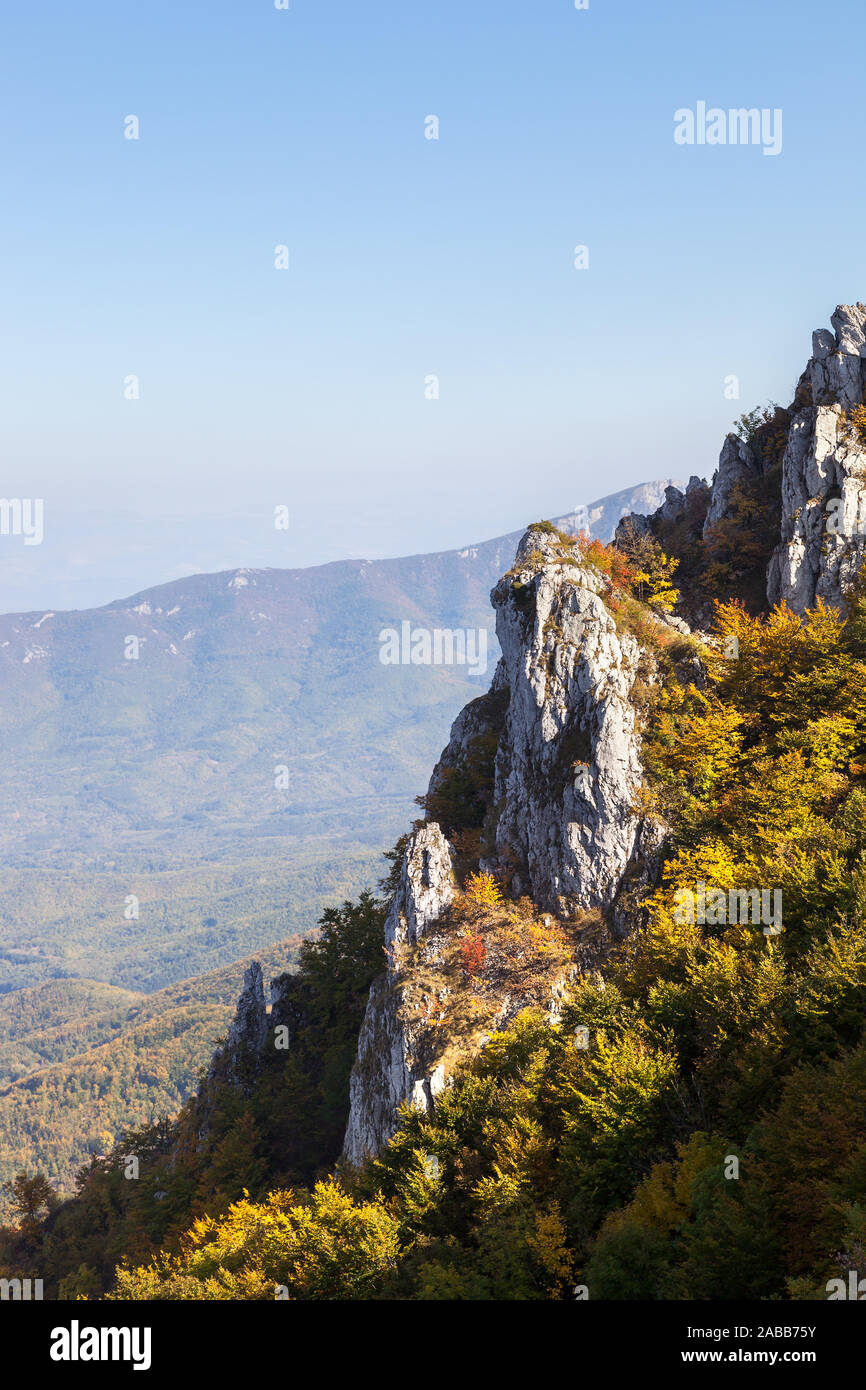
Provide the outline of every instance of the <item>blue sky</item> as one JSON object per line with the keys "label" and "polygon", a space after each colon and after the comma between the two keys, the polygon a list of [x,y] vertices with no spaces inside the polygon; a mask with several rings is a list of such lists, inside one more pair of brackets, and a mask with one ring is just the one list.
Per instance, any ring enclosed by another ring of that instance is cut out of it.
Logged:
{"label": "blue sky", "polygon": [[[37,548],[0,536],[0,609],[82,606],[202,568],[313,563],[346,555],[404,554],[476,541],[654,476],[710,475],[733,416],[771,398],[787,400],[809,353],[810,336],[839,302],[866,298],[859,79],[850,75],[866,34],[862,3],[659,3],[490,0],[292,0],[288,13],[267,0],[84,3],[6,7],[0,47],[3,309],[0,385],[4,472],[0,494],[45,498],[46,540]],[[698,103],[782,109],[784,145],[776,158],[755,147],[676,146],[673,112]],[[274,505],[290,506],[290,530],[273,532]],[[574,270],[573,246],[589,246],[589,269]],[[289,246],[290,269],[274,269],[274,246]],[[139,117],[140,139],[124,139],[124,117]],[[128,375],[140,378],[140,400],[123,399]],[[725,377],[739,377],[740,401],[724,398]],[[439,376],[439,400],[424,399],[426,376]],[[423,138],[428,114],[440,119],[439,140]]]}

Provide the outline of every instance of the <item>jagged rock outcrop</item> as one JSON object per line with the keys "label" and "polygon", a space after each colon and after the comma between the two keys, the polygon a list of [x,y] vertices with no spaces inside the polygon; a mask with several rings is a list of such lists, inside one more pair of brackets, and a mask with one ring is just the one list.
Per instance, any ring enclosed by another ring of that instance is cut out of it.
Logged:
{"label": "jagged rock outcrop", "polygon": [[[736,494],[755,489],[781,466],[778,534],[770,535],[765,591],[770,606],[784,600],[795,612],[803,612],[819,599],[840,607],[847,589],[866,559],[866,304],[839,305],[831,318],[833,332],[822,328],[812,334],[812,355],[797,384],[792,406],[754,424],[747,439],[731,433],[724,439],[702,528],[705,539],[723,522],[736,520]],[[702,483],[693,477],[685,494],[668,487],[663,505],[651,516],[631,516],[620,521],[616,538],[621,544],[628,528],[660,534],[664,526],[688,521],[690,492]],[[704,611],[692,596],[692,614]]]}
{"label": "jagged rock outcrop", "polygon": [[[406,1102],[427,1110],[448,1084],[453,1067],[486,1043],[477,1018],[460,1017],[458,1043],[447,1036],[452,1015],[455,952],[461,942],[486,950],[469,893],[457,896],[456,856],[467,862],[466,834],[482,845],[481,867],[511,893],[502,938],[519,942],[522,924],[533,941],[571,925],[566,952],[530,979],[508,959],[508,950],[492,938],[485,978],[464,967],[464,994],[484,995],[483,1027],[503,1028],[528,1004],[545,1009],[556,1024],[574,975],[599,972],[614,941],[641,927],[647,898],[658,882],[667,828],[635,812],[642,780],[639,721],[633,694],[636,678],[652,684],[661,667],[622,622],[610,583],[560,531],[545,522],[529,528],[519,544],[515,564],[491,592],[502,655],[489,692],[463,709],[430,779],[426,821],[409,836],[396,892],[385,923],[386,970],[371,986],[353,1070],[343,1159],[353,1165],[380,1151],[397,1128],[399,1107]],[[766,587],[770,603],[783,599],[800,612],[822,597],[835,604],[866,558],[866,411],[860,416],[866,377],[866,305],[836,309],[833,334],[820,329],[791,407],[744,417],[739,434],[727,435],[711,486],[694,476],[684,491],[670,485],[653,517],[624,517],[616,531],[621,546],[647,532],[674,542],[674,555],[687,555],[686,573],[706,578],[706,555],[722,575]],[[265,1047],[269,1027],[260,968],[252,966],[224,1054],[230,1070]],[[275,982],[272,1017],[295,1031],[304,1005],[288,978]],[[697,584],[687,626],[680,617],[657,613],[658,622],[689,639],[713,595]],[[731,556],[742,517],[757,517],[741,574]],[[688,662],[698,688],[707,677],[699,655],[682,650],[678,669]]]}
{"label": "jagged rock outcrop", "polygon": [[767,593],[770,604],[783,600],[800,613],[821,598],[836,607],[866,558],[866,443],[852,414],[862,404],[866,377],[866,306],[859,303],[854,306],[839,306],[831,319],[835,333],[819,329],[813,336],[813,354],[800,382],[800,396],[811,394],[811,399],[793,415],[783,462],[781,539],[769,566]]}
{"label": "jagged rock outcrop", "polygon": [[611,909],[611,919],[614,930],[622,937],[646,925],[648,913],[644,903],[660,882],[664,846],[669,831],[667,826],[658,818],[648,817],[640,820],[631,857],[619,884]]}
{"label": "jagged rock outcrop", "polygon": [[[514,566],[492,591],[501,657],[490,692],[460,713],[431,780],[426,803],[449,806],[448,795],[485,742],[495,747],[493,790],[485,806],[481,869],[564,921],[594,910],[607,935],[605,943],[587,936],[574,952],[571,971],[597,970],[612,939],[640,926],[643,902],[657,881],[666,828],[634,813],[641,780],[640,734],[631,692],[637,675],[654,680],[653,659],[612,616],[605,576],[582,562],[556,529],[546,524],[530,527],[519,545]],[[653,516],[622,520],[617,538],[626,550],[629,537],[652,531],[699,551],[704,537],[722,554],[734,543],[741,516],[758,515],[765,530],[751,541],[743,568],[747,582],[766,587],[770,603],[783,599],[800,612],[820,597],[837,604],[866,556],[866,416],[858,418],[866,381],[866,305],[840,306],[832,318],[834,331],[814,334],[813,354],[790,408],[744,418],[744,428],[725,439],[711,487],[695,476],[684,490],[667,486],[663,503]],[[354,1162],[379,1150],[393,1132],[400,1102],[428,1106],[447,1081],[446,1067],[433,1064],[429,1028],[405,1005],[413,984],[400,976],[400,954],[427,935],[427,950],[436,945],[436,925],[453,895],[452,850],[432,820],[410,838],[399,889],[385,927],[390,969],[372,987],[353,1076],[345,1157]],[[555,1020],[567,981],[564,975],[550,985],[548,1005]],[[508,1021],[517,1006],[505,983],[495,1026]],[[691,620],[711,605],[706,591],[692,602]],[[659,616],[678,632],[690,635],[681,618]],[[702,663],[695,657],[695,682],[702,685]]]}
{"label": "jagged rock outcrop", "polygon": [[258,961],[253,961],[245,971],[242,991],[237,1004],[235,1017],[230,1027],[225,1050],[229,1053],[245,1050],[251,1053],[259,1053],[265,1044],[269,1027],[262,968]]}
{"label": "jagged rock outcrop", "polygon": [[253,961],[245,970],[242,990],[237,1002],[235,1015],[228,1032],[224,1046],[215,1053],[209,1072],[209,1078],[224,1081],[241,1089],[247,1089],[252,1083],[258,1070],[260,1057],[268,1039],[269,1021],[261,963]]}
{"label": "jagged rock outcrop", "polygon": [[664,501],[652,514],[631,513],[622,517],[618,523],[614,535],[614,543],[627,549],[630,536],[652,534],[655,522],[675,523],[686,517],[690,510],[690,504],[698,499],[705,499],[707,511],[712,500],[712,490],[705,480],[693,474],[684,492],[673,485],[666,487]]}
{"label": "jagged rock outcrop", "polygon": [[[531,527],[519,544],[515,565],[492,592],[502,655],[489,694],[469,704],[454,723],[449,742],[431,776],[428,804],[450,774],[463,768],[484,739],[495,745],[494,793],[485,832],[489,849],[480,866],[508,885],[514,898],[526,896],[561,919],[613,905],[637,848],[634,873],[649,873],[653,848],[632,808],[641,779],[637,718],[629,696],[643,653],[634,637],[618,628],[603,598],[607,581],[579,560],[558,534],[547,527]],[[439,825],[431,820],[410,837],[385,931],[389,968],[371,989],[351,1082],[351,1106],[343,1157],[352,1164],[380,1151],[396,1128],[398,1107],[405,1101],[427,1109],[448,1081],[438,1026],[443,998],[423,995],[424,962],[435,962],[442,937],[437,927],[455,895],[454,857]],[[571,973],[597,967],[604,951],[590,932],[565,971],[552,971],[529,998],[523,979],[501,967],[494,993],[492,1027],[503,1027],[535,997],[555,1023]],[[401,973],[404,958],[423,939],[415,980]],[[628,909],[623,899],[615,918],[622,933],[628,928]]]}
{"label": "jagged rock outcrop", "polygon": [[641,655],[637,641],[627,633],[620,633],[601,595],[605,586],[601,577],[565,556],[545,532],[531,529],[521,543],[514,569],[496,587],[491,596],[497,615],[497,634],[503,653],[501,679],[511,692],[496,760],[495,804],[500,808],[495,835],[495,867],[511,876],[512,890],[564,915],[577,908],[604,907],[611,902],[634,846],[638,826],[632,807],[641,778],[636,717],[629,696]]}
{"label": "jagged rock outcrop", "polygon": [[210,1129],[212,1118],[212,1087],[227,1084],[249,1094],[259,1072],[262,1054],[268,1042],[270,1024],[261,963],[253,960],[245,971],[242,989],[224,1045],[214,1053],[209,1069],[200,1086],[195,1101],[196,1125],[199,1141],[204,1142]]}
{"label": "jagged rock outcrop", "polygon": [[378,1153],[396,1129],[398,1107],[406,1100],[427,1109],[445,1084],[444,1070],[439,1066],[428,1072],[416,1062],[417,1045],[422,1028],[412,1022],[403,1008],[403,990],[400,983],[401,959],[405,948],[417,943],[452,901],[455,886],[452,850],[437,824],[428,823],[411,834],[404,856],[400,882],[385,923],[385,941],[388,970],[373,983],[359,1039],[357,1059],[350,1080],[350,1112],[344,1144],[344,1159],[356,1165],[368,1155]]}
{"label": "jagged rock outcrop", "polygon": [[729,513],[735,487],[753,482],[762,475],[762,457],[753,450],[749,443],[733,434],[727,434],[720,453],[717,469],[713,479],[710,498],[703,529],[704,536]]}
{"label": "jagged rock outcrop", "polygon": [[385,949],[397,967],[402,946],[416,943],[451,901],[454,891],[454,874],[453,851],[437,825],[433,823],[418,828],[410,837],[404,855],[399,888],[385,922]]}

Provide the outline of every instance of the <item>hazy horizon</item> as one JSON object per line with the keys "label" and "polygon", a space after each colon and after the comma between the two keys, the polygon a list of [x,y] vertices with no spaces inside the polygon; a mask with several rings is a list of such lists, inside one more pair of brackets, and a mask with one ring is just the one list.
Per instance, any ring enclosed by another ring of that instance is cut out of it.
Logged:
{"label": "hazy horizon", "polygon": [[[566,508],[540,510],[505,530],[423,550],[409,550],[392,553],[359,553],[335,540],[332,551],[306,563],[286,563],[285,534],[264,523],[262,517],[213,516],[208,520],[212,530],[199,529],[192,552],[187,534],[189,517],[147,519],[148,530],[164,549],[156,557],[142,538],[132,539],[142,528],[142,521],[133,514],[112,513],[101,519],[97,514],[81,518],[82,529],[56,539],[51,533],[47,514],[41,547],[20,547],[21,566],[17,571],[11,556],[6,558],[0,615],[97,608],[186,577],[245,569],[306,569],[343,560],[376,561],[409,558],[415,555],[446,553],[481,544],[520,531],[534,519],[563,517],[583,506],[590,507],[609,499],[601,496]],[[643,480],[620,492],[677,480],[667,478]],[[108,540],[99,521],[118,528]],[[28,569],[27,562],[38,550],[40,564]],[[198,554],[199,562],[182,560],[184,552]],[[23,598],[21,603],[6,601],[16,591]],[[54,593],[63,594],[62,602],[50,595]]]}

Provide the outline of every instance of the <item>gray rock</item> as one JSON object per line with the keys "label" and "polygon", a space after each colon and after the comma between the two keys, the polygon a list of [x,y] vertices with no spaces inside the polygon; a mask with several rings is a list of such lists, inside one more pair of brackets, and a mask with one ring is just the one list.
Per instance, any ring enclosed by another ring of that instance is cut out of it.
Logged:
{"label": "gray rock", "polygon": [[813,332],[812,337],[812,356],[817,359],[823,359],[836,350],[836,339],[834,334],[825,329],[820,329]]}
{"label": "gray rock", "polygon": [[[557,536],[532,526],[519,543],[516,564],[492,592],[503,655],[488,695],[469,704],[453,724],[451,738],[430,780],[434,791],[448,768],[457,768],[479,735],[494,732],[497,738],[494,804],[499,811],[493,854],[481,867],[509,879],[515,895],[525,894],[562,914],[612,903],[635,845],[639,823],[631,807],[641,776],[635,713],[628,699],[641,653],[633,636],[620,634],[601,596],[607,584],[595,571],[576,563]],[[440,1040],[420,1009],[405,1007],[414,983],[404,972],[411,948],[424,938],[431,960],[437,956],[439,934],[432,929],[454,897],[453,853],[438,824],[430,821],[411,835],[385,928],[388,968],[371,989],[350,1084],[350,1113],[342,1157],[353,1165],[380,1151],[397,1127],[399,1105],[406,1103],[428,1110],[449,1081],[436,1050]],[[525,998],[504,988],[494,1026],[503,1027],[525,1006]],[[546,1005],[552,1023],[559,1017],[565,982],[555,983]],[[599,963],[591,950],[581,968]]]}
{"label": "gray rock", "polygon": [[635,716],[629,697],[640,654],[637,642],[628,634],[620,635],[601,597],[602,582],[587,568],[552,561],[536,572],[522,571],[501,581],[492,594],[510,699],[496,760],[495,803],[502,807],[496,829],[496,853],[501,870],[515,865],[512,889],[562,913],[609,903],[633,848],[637,824],[630,809],[641,777]]}
{"label": "gray rock", "polygon": [[761,474],[759,464],[753,451],[747,442],[732,434],[728,434],[723,444],[713,482],[711,499],[704,523],[704,535],[725,516],[729,508],[734,487],[738,484],[750,481]]}
{"label": "gray rock", "polygon": [[262,968],[258,961],[254,961],[246,968],[242,991],[237,1004],[235,1017],[227,1035],[226,1052],[238,1052],[245,1049],[252,1053],[258,1053],[263,1049],[267,1040],[269,1023],[265,998]]}
{"label": "gray rock", "polygon": [[[449,769],[459,769],[480,735],[495,734],[494,845],[481,867],[560,916],[601,910],[616,937],[640,928],[645,897],[658,880],[667,828],[633,811],[641,781],[640,738],[631,693],[640,660],[652,661],[628,632],[620,632],[605,601],[608,581],[578,560],[548,528],[535,525],[521,538],[514,566],[492,591],[502,655],[490,692],[460,713],[429,785],[434,792]],[[784,599],[799,613],[820,597],[837,604],[866,556],[866,451],[846,414],[863,401],[866,307],[838,307],[832,318],[835,334],[819,329],[813,337],[813,355],[799,384],[782,461],[781,534],[767,573],[770,603]],[[351,1082],[351,1106],[344,1155],[352,1164],[380,1151],[396,1128],[398,1107],[405,1102],[428,1109],[449,1081],[442,1063],[432,1057],[420,1012],[402,1008],[409,983],[400,976],[401,960],[425,935],[433,952],[440,937],[432,929],[454,897],[453,854],[439,826],[431,820],[411,836],[385,932],[390,965],[371,990]],[[760,478],[778,455],[728,434],[710,492],[704,532],[730,514],[734,488]],[[652,521],[700,514],[693,495],[708,485],[692,476],[685,493],[671,485]],[[574,962],[580,972],[598,970],[607,946],[589,940]],[[252,981],[241,1035],[256,1035],[259,1001]],[[521,1006],[507,991],[499,1003],[495,1026],[504,1026]],[[558,1019],[568,980],[554,984],[547,1006],[552,1023]],[[689,635],[683,620],[660,615],[677,633]],[[632,530],[651,530],[648,517],[629,517]],[[701,662],[694,657],[696,683],[702,684]]]}
{"label": "gray rock", "polygon": [[406,947],[415,944],[426,933],[452,901],[455,887],[452,850],[437,824],[431,822],[412,833],[405,853],[400,882],[384,926],[388,968],[372,985],[359,1038],[357,1056],[350,1080],[350,1110],[342,1158],[353,1165],[379,1152],[397,1128],[399,1105],[407,1102],[428,1110],[446,1082],[442,1067],[426,1071],[416,1058],[424,1029],[407,1021],[399,972]]}
{"label": "gray rock", "polygon": [[812,388],[812,404],[793,415],[783,460],[781,536],[768,567],[767,593],[770,604],[783,601],[800,613],[821,598],[836,608],[842,605],[844,593],[866,558],[866,449],[846,415],[862,403],[866,378],[866,308],[860,303],[854,306],[838,306],[831,319],[836,336],[819,329],[813,336],[813,356],[808,366]]}
{"label": "gray rock", "polygon": [[665,499],[655,515],[661,520],[675,520],[682,512],[685,499],[684,493],[678,488],[672,485],[665,488]]}
{"label": "gray rock", "polygon": [[813,403],[817,406],[837,403],[850,410],[861,402],[863,389],[863,372],[859,355],[836,352],[823,358],[813,359],[810,364],[810,380],[812,389]]}
{"label": "gray rock", "polygon": [[866,356],[866,312],[863,305],[859,303],[853,306],[839,305],[831,317],[831,322],[836,334],[836,348],[842,353],[856,355],[862,357]]}
{"label": "gray rock", "polygon": [[[845,591],[866,558],[866,448],[849,420],[850,413],[863,403],[866,380],[866,305],[838,305],[831,319],[835,332],[819,328],[812,336],[812,357],[799,380],[782,461],[782,505],[779,537],[767,569],[767,594],[770,605],[783,601],[800,613],[821,598],[833,606],[841,606]],[[730,433],[723,443],[703,527],[705,537],[716,524],[731,515],[733,491],[738,485],[753,483],[765,474],[768,464],[759,447]],[[683,495],[669,486],[662,506],[650,518],[631,517],[638,529],[652,531],[656,522],[675,519],[685,511]],[[689,482],[686,497],[704,484],[694,476]],[[616,539],[626,540],[622,522]]]}
{"label": "gray rock", "polygon": [[260,1069],[262,1054],[268,1039],[270,1023],[265,996],[262,969],[259,961],[253,961],[245,970],[242,990],[237,1003],[235,1015],[223,1047],[215,1052],[206,1078],[198,1093],[197,1102],[199,1136],[202,1142],[210,1129],[211,1119],[210,1084],[214,1082],[227,1083],[245,1093],[250,1090]]}
{"label": "gray rock", "polygon": [[402,866],[400,886],[386,919],[385,928],[386,949],[397,956],[401,947],[416,944],[431,924],[435,922],[452,900],[455,889],[453,851],[436,823],[430,822],[414,832],[409,839]]}

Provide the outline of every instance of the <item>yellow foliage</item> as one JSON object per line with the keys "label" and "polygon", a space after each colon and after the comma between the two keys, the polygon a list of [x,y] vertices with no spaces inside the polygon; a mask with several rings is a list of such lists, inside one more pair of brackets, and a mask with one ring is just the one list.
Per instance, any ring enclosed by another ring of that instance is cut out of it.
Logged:
{"label": "yellow foliage", "polygon": [[472,873],[468,878],[465,887],[465,891],[468,898],[473,904],[484,907],[494,907],[502,903],[502,894],[498,884],[490,873]]}
{"label": "yellow foliage", "polygon": [[310,1197],[300,1197],[290,1191],[272,1192],[264,1203],[252,1203],[247,1197],[233,1204],[223,1216],[200,1218],[186,1235],[180,1256],[161,1255],[150,1265],[136,1269],[119,1268],[114,1299],[275,1299],[278,1289],[285,1289],[290,1299],[352,1299],[364,1296],[394,1265],[400,1250],[397,1224],[381,1202],[355,1203],[336,1182],[319,1182]]}
{"label": "yellow foliage", "polygon": [[535,1230],[527,1236],[527,1243],[541,1266],[550,1277],[555,1289],[569,1281],[573,1264],[573,1258],[567,1248],[567,1233],[558,1205],[555,1201],[548,1209],[535,1212]]}
{"label": "yellow foliage", "polygon": [[718,1141],[712,1142],[706,1134],[696,1130],[686,1143],[677,1144],[677,1161],[656,1163],[637,1188],[632,1201],[606,1219],[601,1232],[602,1238],[613,1230],[627,1223],[634,1223],[666,1233],[674,1230],[685,1218],[689,1210],[694,1182],[707,1169],[722,1163],[722,1147]]}

